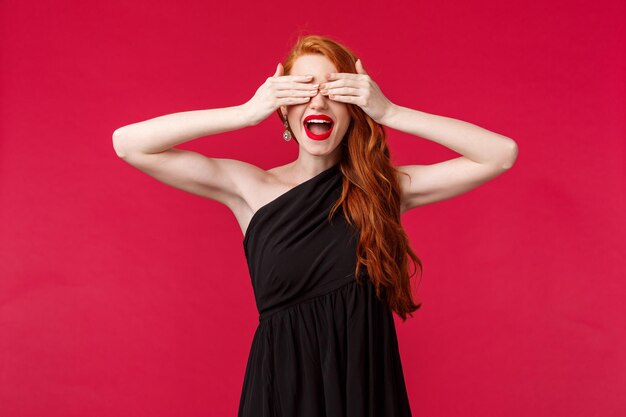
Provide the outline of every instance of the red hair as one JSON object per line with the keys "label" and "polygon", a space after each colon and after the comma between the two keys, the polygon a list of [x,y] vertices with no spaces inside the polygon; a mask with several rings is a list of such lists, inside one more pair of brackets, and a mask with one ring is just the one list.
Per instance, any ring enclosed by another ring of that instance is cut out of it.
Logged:
{"label": "red hair", "polygon": [[[347,220],[360,231],[355,274],[358,281],[360,268],[365,267],[370,278],[376,289],[376,296],[382,299],[383,288],[387,303],[403,321],[422,305],[413,302],[409,278],[418,271],[422,272],[422,263],[410,246],[408,237],[401,224],[400,215],[401,191],[397,175],[401,172],[391,164],[384,126],[376,122],[357,105],[346,103],[352,119],[342,142],[342,159],[339,164],[344,177],[341,197],[331,209],[330,216],[341,206]],[[326,37],[317,35],[300,35],[283,63],[284,73],[289,74],[295,61],[302,55],[321,54],[328,58],[335,66],[338,72],[357,73],[355,65],[357,57],[350,49]],[[409,275],[409,260],[413,261],[414,271]],[[282,114],[278,108],[277,113],[283,123]]]}

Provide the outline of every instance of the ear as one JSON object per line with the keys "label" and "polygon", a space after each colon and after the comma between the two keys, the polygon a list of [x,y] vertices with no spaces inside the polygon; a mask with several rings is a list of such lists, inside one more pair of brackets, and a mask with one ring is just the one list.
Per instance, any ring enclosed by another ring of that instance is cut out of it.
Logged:
{"label": "ear", "polygon": [[287,110],[286,106],[280,106],[281,112],[283,119],[284,120],[288,119],[287,118]]}

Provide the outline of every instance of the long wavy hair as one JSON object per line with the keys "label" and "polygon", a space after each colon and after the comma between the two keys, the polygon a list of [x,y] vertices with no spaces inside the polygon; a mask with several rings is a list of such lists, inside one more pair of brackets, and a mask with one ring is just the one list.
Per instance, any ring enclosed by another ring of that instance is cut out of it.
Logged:
{"label": "long wavy hair", "polygon": [[[351,118],[351,122],[341,143],[342,157],[339,166],[343,174],[343,186],[341,196],[330,211],[330,218],[341,205],[348,223],[355,226],[359,232],[355,278],[360,282],[361,267],[365,268],[376,290],[376,297],[386,301],[390,307],[403,321],[422,305],[413,302],[409,278],[422,270],[422,263],[410,246],[408,237],[401,224],[400,217],[401,192],[397,173],[404,174],[391,164],[384,126],[376,122],[357,105],[346,103]],[[302,55],[319,54],[326,56],[335,66],[338,72],[357,73],[355,63],[357,58],[351,50],[328,37],[317,35],[300,35],[283,62],[284,74],[289,74],[295,61]],[[414,271],[409,274],[409,260],[414,264]],[[279,108],[277,112],[281,123],[285,123]]]}

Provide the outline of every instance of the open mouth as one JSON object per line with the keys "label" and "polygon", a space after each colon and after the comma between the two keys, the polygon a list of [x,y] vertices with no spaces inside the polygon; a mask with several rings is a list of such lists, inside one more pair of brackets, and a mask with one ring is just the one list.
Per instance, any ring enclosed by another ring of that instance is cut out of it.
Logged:
{"label": "open mouth", "polygon": [[316,135],[322,135],[332,130],[333,122],[312,120],[305,123],[306,128],[312,133]]}
{"label": "open mouth", "polygon": [[331,118],[325,115],[313,115],[307,117],[303,123],[305,130],[306,134],[312,139],[318,140],[322,140],[328,138],[333,130],[334,124]]}

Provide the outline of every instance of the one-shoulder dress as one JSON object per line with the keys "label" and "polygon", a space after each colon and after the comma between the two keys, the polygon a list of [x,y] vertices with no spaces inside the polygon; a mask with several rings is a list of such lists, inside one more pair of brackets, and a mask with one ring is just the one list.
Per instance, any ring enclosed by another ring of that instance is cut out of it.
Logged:
{"label": "one-shoulder dress", "polygon": [[343,177],[338,163],[281,195],[255,212],[245,233],[243,243],[260,320],[253,337],[242,386],[238,417],[411,417],[411,412],[405,384],[392,311],[387,304],[376,297],[375,290],[366,272],[357,281],[354,275],[358,230],[347,222],[340,206],[329,223],[328,216],[333,204],[340,197]]}

